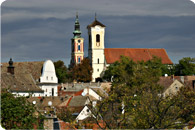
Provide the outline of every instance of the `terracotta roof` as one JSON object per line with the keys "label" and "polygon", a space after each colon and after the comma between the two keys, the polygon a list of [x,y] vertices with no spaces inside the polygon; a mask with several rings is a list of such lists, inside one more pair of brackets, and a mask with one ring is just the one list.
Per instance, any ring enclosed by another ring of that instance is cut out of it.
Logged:
{"label": "terracotta roof", "polygon": [[[41,74],[42,67],[44,63],[44,61],[35,61],[33,62],[13,62],[13,66],[16,68],[14,70],[15,74],[26,73],[30,73],[36,81],[37,80],[40,78]],[[10,65],[7,63],[0,63],[2,64],[1,67],[1,71],[2,73],[6,73],[7,71],[7,67]]]}
{"label": "terracotta roof", "polygon": [[1,87],[4,88],[8,89],[13,92],[42,92],[43,94],[43,90],[40,89],[36,84],[32,76],[30,75],[32,74],[15,74],[13,75],[9,73],[2,73],[1,76]]}
{"label": "terracotta roof", "polygon": [[91,23],[91,24],[87,26],[87,28],[94,27],[97,25],[100,25],[102,27],[107,27],[100,22],[96,20],[95,21]]}
{"label": "terracotta roof", "polygon": [[106,48],[104,51],[107,64],[111,64],[115,62],[120,60],[120,56],[124,55],[125,56],[130,57],[133,61],[137,62],[135,61],[143,61],[141,60],[146,61],[151,60],[153,56],[156,56],[162,59],[162,63],[165,64],[173,64],[171,60],[169,58],[167,54],[165,49],[155,49],[139,48]]}

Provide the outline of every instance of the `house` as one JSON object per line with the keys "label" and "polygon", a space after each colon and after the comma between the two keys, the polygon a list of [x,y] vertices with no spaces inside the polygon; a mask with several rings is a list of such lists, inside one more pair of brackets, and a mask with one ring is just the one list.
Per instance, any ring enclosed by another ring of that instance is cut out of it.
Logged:
{"label": "house", "polygon": [[17,67],[15,68],[14,64],[12,60],[13,59],[10,59],[9,64],[9,66],[7,66],[7,72],[2,72],[1,77],[1,87],[2,89],[6,89],[13,94],[15,94],[17,96],[30,96],[34,97],[43,96],[44,92],[44,91],[39,88],[36,84],[35,80],[34,80],[32,75],[29,73],[15,73],[15,70],[17,70]]}
{"label": "house", "polygon": [[189,87],[193,89],[194,91],[195,83],[195,76],[167,76],[165,77],[160,77],[160,79],[158,83],[160,85],[164,87],[164,95],[176,94],[182,86],[183,87]]}
{"label": "house", "polygon": [[[65,109],[69,109],[67,110],[71,111],[72,115],[75,116],[75,120],[77,121],[81,121],[87,119],[85,118],[91,117],[91,111],[89,106],[95,107],[97,103],[97,101],[99,101],[101,100],[103,96],[108,96],[108,94],[99,86],[100,87],[91,86],[87,86],[91,84],[90,83],[88,84],[86,83],[85,85],[83,82],[83,86],[76,88],[77,92],[72,93],[71,95],[72,95],[69,99],[58,106],[60,108]],[[68,85],[67,85],[65,90],[69,91],[74,88],[70,87],[70,89]],[[97,83],[93,83],[94,86]],[[78,85],[80,84],[76,84],[74,85]]]}
{"label": "house", "polygon": [[[55,114],[56,110],[57,109],[58,109],[60,104],[64,104],[63,103],[68,101],[70,97],[61,97],[57,96],[59,97],[29,97],[27,100],[35,105],[38,111],[46,115],[51,114],[51,113],[54,114]],[[53,115],[49,115],[51,116]]]}
{"label": "house", "polygon": [[93,87],[101,87],[102,84],[100,83],[65,83],[67,84],[62,84],[58,86],[58,95],[61,96],[66,96],[70,95],[72,96],[76,93],[88,87],[90,88]]}
{"label": "house", "polygon": [[55,68],[53,62],[50,60],[48,60],[43,63],[42,61],[38,62],[19,62],[13,63],[12,59],[10,59],[9,64],[9,65],[6,63],[2,63],[1,67],[2,73],[1,75],[2,83],[1,83],[3,88],[10,88],[10,91],[14,94],[18,95],[19,96],[31,96],[35,97],[44,96],[58,96],[58,79],[55,72]]}
{"label": "house", "polygon": [[38,84],[40,88],[44,91],[44,96],[58,96],[58,79],[56,75],[55,68],[53,62],[50,60],[48,60],[44,62],[42,71],[42,75],[41,75],[39,84]]}

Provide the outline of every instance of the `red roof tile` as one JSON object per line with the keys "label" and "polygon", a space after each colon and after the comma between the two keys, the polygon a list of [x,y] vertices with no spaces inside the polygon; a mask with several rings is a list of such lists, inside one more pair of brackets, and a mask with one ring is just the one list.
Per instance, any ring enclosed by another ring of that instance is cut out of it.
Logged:
{"label": "red roof tile", "polygon": [[151,60],[153,56],[156,56],[162,59],[162,63],[165,64],[173,64],[171,60],[169,58],[167,54],[165,49],[155,49],[139,48],[134,48],[136,49],[132,48],[106,48],[104,51],[107,64],[111,64],[115,62],[120,60],[120,56],[123,55],[129,57],[134,61],[136,62],[137,61],[143,61],[141,60],[146,61]]}
{"label": "red roof tile", "polygon": [[75,96],[78,96],[82,94],[83,90],[81,90],[77,92],[73,95]]}

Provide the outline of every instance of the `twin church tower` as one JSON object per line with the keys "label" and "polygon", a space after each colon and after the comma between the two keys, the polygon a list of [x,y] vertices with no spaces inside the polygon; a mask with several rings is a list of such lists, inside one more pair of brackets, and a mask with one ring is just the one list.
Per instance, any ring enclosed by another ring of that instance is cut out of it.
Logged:
{"label": "twin church tower", "polygon": [[[105,64],[104,45],[105,27],[105,25],[104,25],[97,20],[95,15],[95,20],[89,25],[87,26],[88,32],[88,37],[89,41],[88,45],[88,57],[90,60],[91,65],[93,69],[92,79],[93,83],[97,77],[98,78],[101,77],[101,73],[103,72]],[[74,35],[72,39],[71,40],[71,58],[70,65],[72,66],[76,64],[78,64],[83,60],[84,56],[84,38],[81,37],[80,25],[79,22],[78,17],[78,13],[76,16],[75,26],[75,30],[73,32]]]}

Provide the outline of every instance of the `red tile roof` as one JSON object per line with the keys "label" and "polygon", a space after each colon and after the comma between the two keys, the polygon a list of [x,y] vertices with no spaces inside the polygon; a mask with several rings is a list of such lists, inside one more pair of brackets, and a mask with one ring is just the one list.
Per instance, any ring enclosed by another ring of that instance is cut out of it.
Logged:
{"label": "red tile roof", "polygon": [[104,51],[107,64],[111,64],[115,62],[115,61],[119,61],[120,60],[120,56],[123,55],[131,58],[132,60],[136,62],[137,61],[143,61],[141,60],[146,61],[151,60],[153,56],[156,56],[162,59],[162,63],[165,64],[173,64],[169,57],[168,56],[165,49],[155,49],[139,48],[106,48]]}

